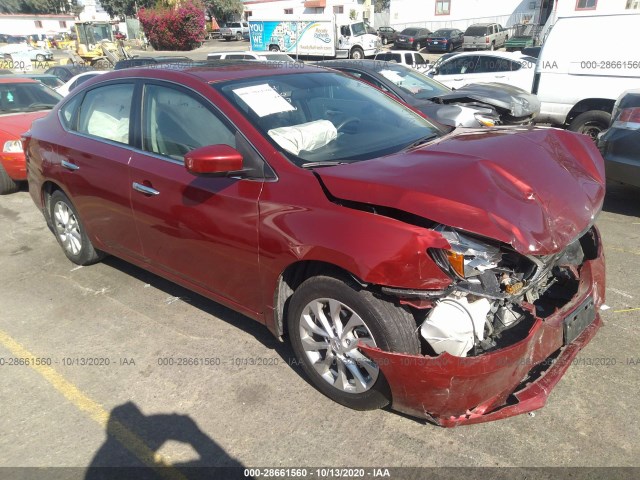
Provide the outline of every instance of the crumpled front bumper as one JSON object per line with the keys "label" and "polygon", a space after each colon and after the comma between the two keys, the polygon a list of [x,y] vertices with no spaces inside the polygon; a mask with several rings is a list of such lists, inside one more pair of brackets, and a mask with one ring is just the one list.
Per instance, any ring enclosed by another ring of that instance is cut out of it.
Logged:
{"label": "crumpled front bumper", "polygon": [[[581,268],[578,292],[568,304],[545,319],[537,317],[526,338],[514,344],[496,351],[473,357],[455,357],[447,353],[434,357],[387,352],[363,345],[359,348],[378,365],[388,381],[392,394],[392,408],[412,416],[423,418],[440,426],[447,427],[491,421],[529,412],[543,407],[551,391],[569,367],[578,353],[593,337],[602,324],[598,310],[604,301],[605,269],[602,246],[599,245],[597,258],[584,263]],[[565,319],[575,314],[590,297],[595,305],[595,319],[571,343],[564,345],[563,326]]]}

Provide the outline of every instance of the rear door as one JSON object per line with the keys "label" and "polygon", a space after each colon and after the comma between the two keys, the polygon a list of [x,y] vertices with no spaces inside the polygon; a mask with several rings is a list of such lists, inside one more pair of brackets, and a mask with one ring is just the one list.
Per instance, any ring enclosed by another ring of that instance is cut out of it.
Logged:
{"label": "rear door", "polygon": [[[132,203],[146,261],[177,279],[188,283],[231,301],[254,312],[258,312],[263,300],[257,293],[259,276],[258,253],[258,199],[262,188],[264,164],[245,138],[204,98],[191,91],[176,85],[159,82],[147,82],[143,89],[141,149],[131,161],[131,181]],[[215,144],[227,144],[239,150],[244,156],[245,166],[253,166],[260,172],[250,178],[204,177],[191,175],[184,167],[183,155],[196,148]]]}
{"label": "rear door", "polygon": [[[64,180],[67,190],[87,230],[98,248],[108,247],[111,251],[136,257],[141,257],[141,247],[134,223],[130,202],[129,163],[133,154],[130,131],[134,112],[133,102],[136,85],[134,81],[120,81],[90,89],[82,96],[77,96],[61,110],[68,115],[63,122],[70,134],[60,139],[58,151],[64,175]],[[81,102],[76,110],[72,108],[75,102]]]}

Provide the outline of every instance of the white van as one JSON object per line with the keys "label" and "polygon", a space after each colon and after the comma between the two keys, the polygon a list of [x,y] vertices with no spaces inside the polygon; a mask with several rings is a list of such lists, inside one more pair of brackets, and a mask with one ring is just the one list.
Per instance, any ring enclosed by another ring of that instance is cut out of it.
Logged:
{"label": "white van", "polygon": [[611,15],[570,17],[559,18],[551,30],[543,46],[537,63],[532,92],[537,94],[541,104],[541,110],[535,121],[539,123],[550,123],[554,125],[567,127],[571,130],[590,135],[595,139],[600,132],[608,128],[614,103],[623,91],[640,87],[640,57],[638,53],[638,37],[640,30],[640,13]]}

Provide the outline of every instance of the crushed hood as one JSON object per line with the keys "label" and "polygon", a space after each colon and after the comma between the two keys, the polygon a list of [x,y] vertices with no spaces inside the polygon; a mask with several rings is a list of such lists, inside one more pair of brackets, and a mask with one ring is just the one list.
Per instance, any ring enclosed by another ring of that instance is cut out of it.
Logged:
{"label": "crushed hood", "polygon": [[604,164],[600,154],[588,136],[551,128],[521,128],[507,127],[488,130],[456,131],[434,143],[380,158],[315,170],[330,194],[339,199],[399,209],[427,219],[511,244],[519,253],[544,255],[561,251],[592,223],[601,208],[605,192]]}
{"label": "crushed hood", "polygon": [[22,112],[5,114],[6,115],[0,115],[0,130],[11,136],[18,138],[24,133],[29,130],[33,121],[47,115],[50,110],[46,110],[44,111],[30,112],[26,113]]}
{"label": "crushed hood", "polygon": [[508,111],[511,116],[516,117],[526,117],[539,114],[540,108],[540,102],[537,96],[515,86],[499,83],[477,83],[467,85],[459,89],[454,90],[448,93],[432,98],[432,101],[439,103],[448,103],[466,101],[476,101],[488,104],[499,109]]}

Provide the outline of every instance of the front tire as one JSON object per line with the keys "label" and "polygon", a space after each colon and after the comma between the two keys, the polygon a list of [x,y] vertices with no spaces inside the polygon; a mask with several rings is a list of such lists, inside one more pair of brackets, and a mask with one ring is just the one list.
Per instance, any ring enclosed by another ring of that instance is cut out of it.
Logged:
{"label": "front tire", "polygon": [[19,186],[17,182],[12,179],[8,174],[2,165],[0,163],[0,195],[11,194],[9,193],[14,193],[18,190]]}
{"label": "front tire", "polygon": [[387,45],[389,43],[387,38],[386,37],[382,37],[382,40],[381,41],[383,45]]}
{"label": "front tire", "polygon": [[387,351],[418,354],[420,350],[414,318],[408,311],[376,296],[353,282],[326,276],[317,276],[304,281],[293,294],[288,311],[288,332],[293,349],[305,372],[314,386],[331,399],[343,405],[358,410],[368,410],[381,408],[389,404],[391,397],[387,382],[377,365],[360,352],[357,347],[358,341]]}
{"label": "front tire", "polygon": [[269,48],[269,51],[274,52],[279,52],[280,50],[279,46],[275,45],[271,45]]}
{"label": "front tire", "polygon": [[39,54],[37,54],[36,57],[36,61],[39,62],[44,62],[46,59],[45,55]]}
{"label": "front tire", "polygon": [[364,59],[364,53],[362,49],[355,47],[351,52],[351,59],[361,60]]}
{"label": "front tire", "polygon": [[54,233],[67,258],[77,265],[89,265],[98,262],[104,257],[103,253],[96,250],[89,239],[81,222],[78,214],[72,203],[64,193],[57,189],[52,195],[50,201],[50,216],[53,226]]}
{"label": "front tire", "polygon": [[243,37],[241,32],[237,32],[236,35],[236,39],[237,41],[241,41],[243,38]]}
{"label": "front tire", "polygon": [[583,113],[574,118],[569,126],[569,130],[590,136],[596,143],[598,134],[610,127],[609,126],[611,119],[611,114],[605,111],[597,110],[591,110]]}

